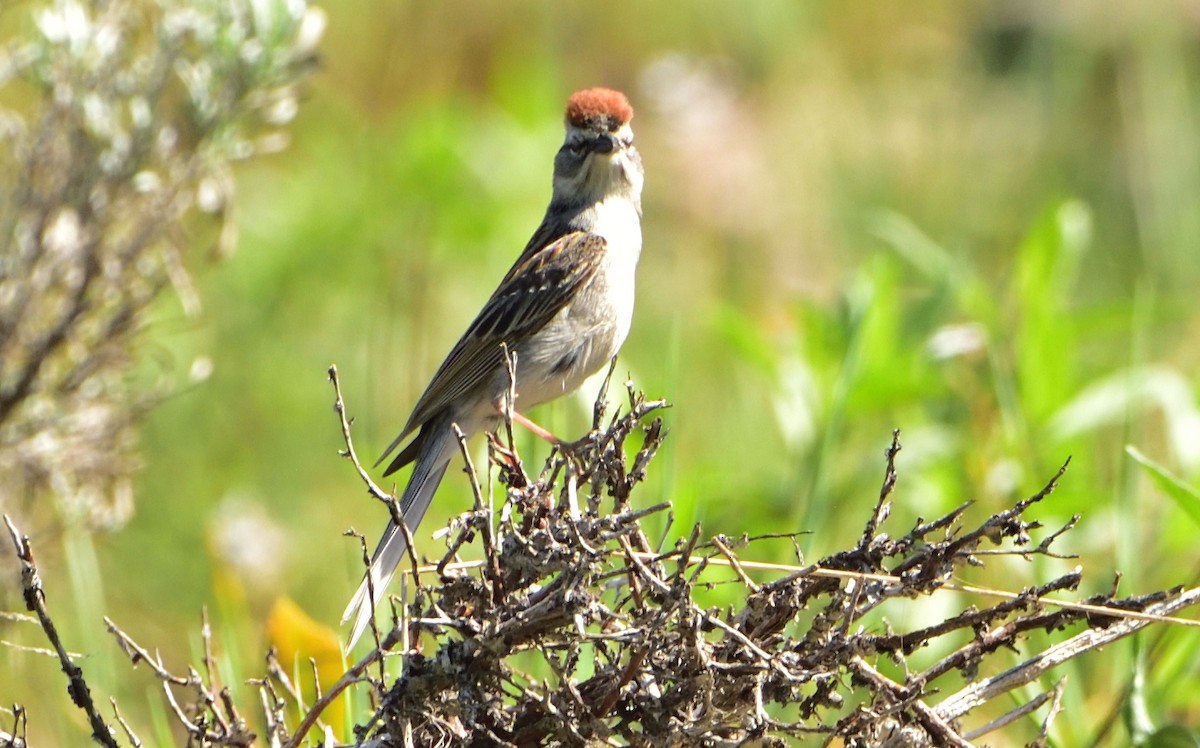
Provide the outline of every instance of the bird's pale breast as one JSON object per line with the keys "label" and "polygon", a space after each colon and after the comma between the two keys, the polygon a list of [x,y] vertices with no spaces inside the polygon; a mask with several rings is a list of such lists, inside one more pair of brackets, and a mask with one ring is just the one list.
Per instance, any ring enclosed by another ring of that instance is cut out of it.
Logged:
{"label": "bird's pale breast", "polygon": [[[592,281],[540,331],[518,349],[517,381],[517,408],[524,410],[561,396],[578,388],[586,378],[608,363],[621,347],[630,329],[634,304],[635,271],[641,247],[640,221],[635,205],[626,200],[611,200],[597,204],[594,232],[606,238],[605,258]],[[506,390],[506,377],[500,387]]]}

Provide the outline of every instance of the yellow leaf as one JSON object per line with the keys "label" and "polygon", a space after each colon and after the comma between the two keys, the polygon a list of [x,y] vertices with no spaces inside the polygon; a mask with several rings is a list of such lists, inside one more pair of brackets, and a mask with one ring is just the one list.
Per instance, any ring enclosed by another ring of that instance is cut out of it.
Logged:
{"label": "yellow leaf", "polygon": [[[279,662],[288,674],[299,673],[301,691],[310,705],[315,695],[312,682],[312,667],[309,663],[310,659],[315,662],[322,693],[327,692],[343,673],[343,664],[341,646],[335,631],[311,618],[299,605],[285,596],[280,596],[274,602],[266,624],[268,641],[277,649]],[[344,728],[346,703],[344,693],[323,714],[322,721],[339,731]]]}

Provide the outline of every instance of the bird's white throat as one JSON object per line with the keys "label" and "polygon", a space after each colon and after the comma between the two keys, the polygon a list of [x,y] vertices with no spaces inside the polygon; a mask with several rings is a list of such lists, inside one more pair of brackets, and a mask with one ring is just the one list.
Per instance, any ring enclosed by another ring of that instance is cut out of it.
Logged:
{"label": "bird's white throat", "polygon": [[617,196],[611,195],[594,205],[595,221],[591,229],[592,233],[600,235],[607,241],[611,262],[620,266],[629,262],[629,266],[612,268],[619,274],[623,271],[632,272],[632,266],[636,265],[641,250],[642,238],[640,223],[640,210],[636,204],[623,195]]}
{"label": "bird's white throat", "polygon": [[606,264],[602,271],[606,277],[605,285],[608,289],[608,301],[613,315],[614,333],[611,355],[615,354],[623,342],[630,328],[634,305],[636,268],[640,254],[642,242],[640,223],[640,211],[637,204],[623,196],[610,196],[595,205],[595,224],[591,231],[604,237],[607,243]]}

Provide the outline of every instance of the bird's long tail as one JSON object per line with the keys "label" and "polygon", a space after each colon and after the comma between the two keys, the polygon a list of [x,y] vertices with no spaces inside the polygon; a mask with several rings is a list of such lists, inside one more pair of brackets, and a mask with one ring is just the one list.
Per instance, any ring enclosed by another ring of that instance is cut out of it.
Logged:
{"label": "bird's long tail", "polygon": [[[417,438],[423,440],[416,454],[413,472],[399,502],[405,522],[410,532],[415,532],[427,510],[450,461],[459,447],[449,424],[430,423]],[[343,614],[342,624],[354,616],[355,621],[346,651],[351,651],[372,620],[373,611],[384,598],[387,587],[407,549],[405,535],[394,522],[390,521],[373,555],[370,568],[363,580]],[[369,599],[372,589],[374,600]]]}

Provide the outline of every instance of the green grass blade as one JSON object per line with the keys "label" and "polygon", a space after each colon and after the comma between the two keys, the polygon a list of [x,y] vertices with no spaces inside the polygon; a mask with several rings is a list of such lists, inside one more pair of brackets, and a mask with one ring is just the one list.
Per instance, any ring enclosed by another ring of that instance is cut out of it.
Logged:
{"label": "green grass blade", "polygon": [[1163,466],[1147,457],[1136,448],[1131,445],[1127,445],[1125,450],[1145,471],[1156,487],[1169,497],[1198,524],[1200,524],[1200,492],[1172,473]]}

